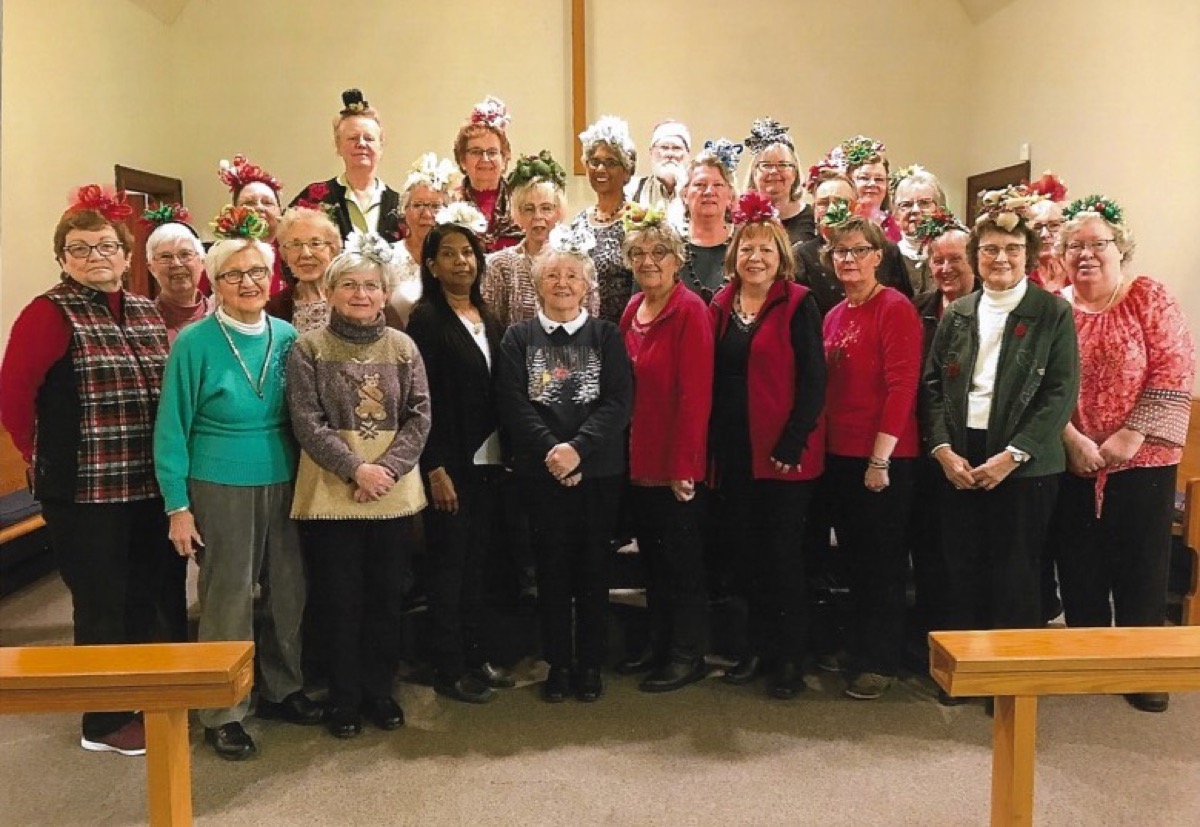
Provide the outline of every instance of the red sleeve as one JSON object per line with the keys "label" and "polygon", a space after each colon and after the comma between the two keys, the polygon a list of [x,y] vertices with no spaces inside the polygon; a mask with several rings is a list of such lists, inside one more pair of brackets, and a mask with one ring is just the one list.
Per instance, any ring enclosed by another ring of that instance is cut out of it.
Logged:
{"label": "red sleeve", "polygon": [[910,422],[914,417],[921,359],[922,329],[919,317],[911,303],[898,293],[881,310],[879,319],[886,393],[878,431],[900,438],[911,429]]}
{"label": "red sleeve", "polygon": [[36,397],[50,368],[66,354],[70,344],[72,331],[67,319],[54,303],[43,297],[38,297],[23,310],[12,327],[0,371],[0,420],[12,436],[14,444],[27,462],[31,462],[34,445],[35,411]]}

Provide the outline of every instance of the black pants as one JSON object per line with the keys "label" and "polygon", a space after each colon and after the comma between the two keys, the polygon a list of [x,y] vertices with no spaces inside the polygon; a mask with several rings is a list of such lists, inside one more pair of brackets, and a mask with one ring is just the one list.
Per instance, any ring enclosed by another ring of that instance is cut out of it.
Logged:
{"label": "black pants", "polygon": [[522,480],[528,496],[532,543],[536,558],[543,651],[550,666],[592,668],[602,667],[607,653],[608,557],[610,540],[614,533],[624,481],[619,477],[591,479],[585,477],[577,486],[566,487],[551,479]]}
{"label": "black pants", "polygon": [[1094,481],[1067,474],[1063,475],[1053,536],[1059,551],[1058,564],[1062,597],[1068,625],[1075,627],[1108,627],[1115,621],[1117,626],[1160,626],[1165,620],[1172,519],[1177,466],[1134,468],[1109,475],[1106,483],[1101,517],[1095,517]]}
{"label": "black pants", "polygon": [[905,535],[914,487],[915,459],[893,458],[889,471],[889,485],[878,493],[867,489],[864,482],[867,466],[866,458],[829,455],[826,460],[826,475],[834,504],[834,525],[839,552],[845,555],[850,596],[849,638],[847,648],[858,670],[889,676],[897,675],[902,651],[907,565]]}
{"label": "black pants", "polygon": [[945,482],[944,473],[937,462],[927,457],[916,460],[916,474],[909,528],[909,542],[915,598],[911,612],[906,619],[909,640],[923,644],[929,631],[947,628],[947,598],[948,590],[945,553],[943,549],[940,506],[942,491]]}
{"label": "black pants", "polygon": [[426,533],[427,585],[429,608],[428,643],[433,665],[439,680],[455,682],[467,668],[481,665],[486,659],[478,642],[487,561],[502,533],[502,506],[505,501],[502,489],[506,473],[502,467],[475,466],[454,476],[453,480],[459,503],[457,514],[429,508],[423,513]]}
{"label": "black pants", "polygon": [[703,491],[689,502],[678,502],[669,487],[630,486],[628,501],[631,507],[635,534],[646,567],[647,579],[646,591],[651,641],[655,651],[680,661],[690,661],[704,656],[707,649],[708,602],[700,524],[703,513]]}
{"label": "black pants", "polygon": [[329,629],[327,670],[330,687],[330,701],[333,706],[357,708],[364,698],[390,697],[401,648],[402,601],[408,571],[411,518],[386,519],[308,520],[304,525],[315,567],[313,582],[323,591]]}
{"label": "black pants", "polygon": [[773,661],[802,662],[807,646],[809,616],[803,545],[806,519],[815,483],[806,481],[755,480],[740,474],[726,474],[721,479],[721,521],[723,546],[733,559],[735,590],[747,600],[749,611],[747,635],[750,653],[761,655]]}
{"label": "black pants", "polygon": [[[160,497],[125,503],[86,504],[44,500],[42,506],[60,574],[72,595],[74,643],[80,645],[146,643],[156,638],[158,611],[173,568],[178,569],[178,556],[168,541],[168,523]],[[105,737],[128,723],[133,712],[87,712],[82,717],[83,736],[91,740]]]}

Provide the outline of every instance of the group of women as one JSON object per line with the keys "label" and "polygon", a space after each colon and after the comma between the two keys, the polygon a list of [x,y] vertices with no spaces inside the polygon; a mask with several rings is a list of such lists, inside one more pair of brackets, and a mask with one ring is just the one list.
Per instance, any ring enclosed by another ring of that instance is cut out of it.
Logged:
{"label": "group of women", "polygon": [[[257,639],[258,715],[357,736],[364,718],[385,730],[404,724],[392,693],[414,515],[421,511],[428,549],[429,651],[438,695],[483,704],[514,683],[483,635],[486,567],[500,537],[527,536],[530,557],[516,556],[538,597],[547,702],[603,696],[610,554],[624,514],[645,563],[650,643],[616,665],[646,692],[675,691],[708,675],[711,587],[724,582],[748,605],[749,625],[722,679],[739,686],[765,673],[768,694],[785,700],[803,691],[806,661],[846,674],[846,695],[878,699],[900,671],[910,555],[923,628],[1033,627],[1044,623],[1045,558],[1053,550],[1068,625],[1163,624],[1174,473],[1186,435],[1195,360],[1180,307],[1157,282],[1127,270],[1134,242],[1117,203],[1097,195],[1063,206],[1060,193],[1020,187],[983,194],[979,219],[968,228],[947,211],[941,184],[921,167],[890,175],[884,145],[856,135],[803,176],[787,128],[763,118],[744,144],[754,157],[744,196],[733,182],[742,146],[717,140],[691,158],[690,133],[673,120],[656,127],[655,186],[683,205],[633,203],[626,193],[638,156],[624,121],[604,117],[579,136],[596,203],[566,221],[565,172],[547,152],[520,157],[509,176],[508,110],[493,97],[476,106],[454,141],[454,163],[422,155],[398,193],[375,177],[384,137],[378,114],[352,89],[333,125],[343,174],[305,187],[284,212],[278,180],[240,156],[220,171],[233,200],[213,224],[218,240],[207,251],[177,210],[155,209],[146,257],[159,289],[154,302],[123,289],[133,243],[123,198],[94,185],[80,189],[54,231],[61,281],[21,312],[0,372],[3,422],[27,458],[73,604],[76,643],[186,639],[185,560],[200,563],[200,640]],[[844,640],[814,642],[808,616],[809,516],[832,522],[852,601]],[[84,748],[140,755],[145,734],[136,712],[85,714]],[[244,759],[258,749],[242,725],[249,704],[199,713],[208,741],[223,758]],[[307,697],[301,655],[305,620],[321,624],[328,704]],[[1140,710],[1166,709],[1164,693],[1129,696]]]}

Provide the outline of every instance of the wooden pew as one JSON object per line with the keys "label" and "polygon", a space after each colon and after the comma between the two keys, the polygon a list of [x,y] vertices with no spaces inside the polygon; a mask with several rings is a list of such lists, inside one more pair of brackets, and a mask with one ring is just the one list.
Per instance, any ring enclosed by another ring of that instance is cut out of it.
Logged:
{"label": "wooden pew", "polygon": [[176,827],[192,824],[188,709],[231,707],[248,694],[253,682],[253,644],[247,641],[194,643],[0,648],[0,712],[7,714],[97,711],[142,710],[145,718],[148,804],[151,825]]}
{"label": "wooden pew", "polygon": [[[8,432],[0,425],[0,497],[27,488],[28,484],[26,477],[28,466],[17,450]],[[45,523],[41,515],[37,514],[14,524],[0,529],[0,546],[43,527]]]}
{"label": "wooden pew", "polygon": [[951,696],[995,696],[991,812],[991,825],[1032,825],[1037,700],[1039,695],[1123,693],[1200,690],[1200,626],[1168,627],[970,631],[939,631],[930,633],[930,672],[936,682]]}
{"label": "wooden pew", "polygon": [[1183,520],[1175,525],[1175,532],[1183,541],[1185,546],[1191,553],[1191,567],[1192,573],[1190,589],[1183,599],[1182,614],[1182,623],[1186,625],[1200,625],[1200,399],[1193,399],[1188,433],[1183,455],[1177,470],[1177,490],[1184,495]]}

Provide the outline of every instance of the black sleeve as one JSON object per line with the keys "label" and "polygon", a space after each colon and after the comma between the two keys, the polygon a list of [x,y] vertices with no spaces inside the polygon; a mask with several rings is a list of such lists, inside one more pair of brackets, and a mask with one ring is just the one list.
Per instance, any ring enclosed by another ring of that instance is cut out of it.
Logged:
{"label": "black sleeve", "polygon": [[618,328],[609,322],[596,320],[598,334],[601,339],[601,356],[602,360],[599,403],[581,425],[576,435],[569,442],[583,460],[609,440],[621,440],[631,419],[633,385],[631,367],[627,352]]}
{"label": "black sleeve", "polygon": [[501,422],[508,432],[518,453],[525,450],[535,454],[538,450],[545,453],[558,443],[557,438],[543,420],[528,395],[528,378],[526,360],[527,336],[523,331],[527,324],[522,323],[509,328],[502,340],[497,368],[497,402]]}
{"label": "black sleeve", "polygon": [[796,388],[793,406],[786,425],[771,456],[784,464],[795,465],[799,463],[808,436],[815,429],[825,401],[826,371],[822,332],[822,318],[814,297],[811,292],[803,300],[790,321],[791,341],[794,355]]}
{"label": "black sleeve", "polygon": [[424,361],[425,372],[428,380],[431,412],[431,426],[422,456],[422,472],[426,474],[440,467],[446,467],[451,457],[449,441],[450,417],[441,414],[441,410],[446,404],[447,395],[452,392],[447,383],[447,370],[437,320],[429,306],[416,306],[412,312],[406,332],[413,339]]}
{"label": "black sleeve", "polygon": [[914,293],[903,262],[903,257],[896,245],[888,242],[883,249],[882,261],[877,271],[877,279],[880,284],[894,288],[911,300]]}

